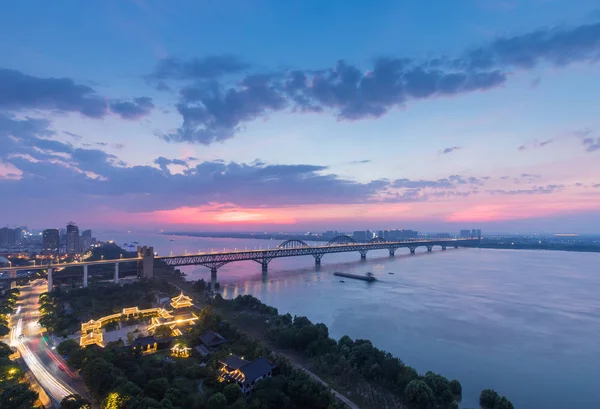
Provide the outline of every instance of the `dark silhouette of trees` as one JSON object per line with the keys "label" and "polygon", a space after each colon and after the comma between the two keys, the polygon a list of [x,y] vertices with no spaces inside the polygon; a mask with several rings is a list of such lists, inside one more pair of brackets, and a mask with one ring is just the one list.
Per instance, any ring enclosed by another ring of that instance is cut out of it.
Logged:
{"label": "dark silhouette of trees", "polygon": [[407,402],[415,409],[428,409],[433,406],[434,400],[434,394],[432,390],[427,383],[421,380],[412,380],[406,387],[404,392]]}

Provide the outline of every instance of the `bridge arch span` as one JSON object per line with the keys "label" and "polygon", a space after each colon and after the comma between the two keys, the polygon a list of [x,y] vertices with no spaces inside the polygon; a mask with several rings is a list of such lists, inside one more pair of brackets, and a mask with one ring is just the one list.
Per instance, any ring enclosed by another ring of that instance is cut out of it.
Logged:
{"label": "bridge arch span", "polygon": [[290,239],[292,240],[287,240],[278,245],[278,248],[283,249],[289,249],[296,248],[309,247],[309,245],[303,241],[295,239]]}
{"label": "bridge arch span", "polygon": [[345,235],[341,235],[333,238],[327,242],[327,246],[335,244],[340,244],[357,243],[352,237]]}

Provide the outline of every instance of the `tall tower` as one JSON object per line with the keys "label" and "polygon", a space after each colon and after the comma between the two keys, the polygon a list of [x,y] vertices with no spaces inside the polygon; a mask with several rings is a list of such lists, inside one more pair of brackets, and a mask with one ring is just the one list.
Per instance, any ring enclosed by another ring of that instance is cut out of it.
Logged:
{"label": "tall tower", "polygon": [[59,252],[60,244],[60,235],[58,229],[45,229],[43,232],[43,252],[46,254],[56,254]]}
{"label": "tall tower", "polygon": [[75,254],[80,252],[80,245],[79,230],[76,224],[70,221],[67,225],[67,235],[66,246],[67,254]]}

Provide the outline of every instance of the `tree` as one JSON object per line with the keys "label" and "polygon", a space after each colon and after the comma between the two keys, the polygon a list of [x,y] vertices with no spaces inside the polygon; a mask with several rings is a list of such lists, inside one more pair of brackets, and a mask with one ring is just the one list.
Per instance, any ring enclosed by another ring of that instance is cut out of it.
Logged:
{"label": "tree", "polygon": [[162,377],[160,378],[152,379],[145,385],[144,390],[146,395],[150,397],[159,401],[163,398],[166,392],[169,387],[169,382],[167,378]]}
{"label": "tree", "polygon": [[454,401],[449,404],[448,409],[459,409],[459,405],[457,401]]}
{"label": "tree", "polygon": [[405,396],[407,400],[412,407],[416,409],[427,409],[433,405],[434,401],[434,395],[432,389],[424,381],[420,380],[414,380],[409,382],[404,391]]}
{"label": "tree", "polygon": [[69,395],[64,398],[60,403],[59,409],[92,409],[90,402],[83,398],[77,394],[72,394],[74,395]]}
{"label": "tree", "polygon": [[481,406],[486,409],[490,409],[494,408],[496,402],[499,398],[499,396],[497,392],[491,389],[485,389],[481,391],[479,401]]}
{"label": "tree", "polygon": [[3,342],[0,342],[0,358],[6,358],[12,354],[12,350],[11,350],[10,346]]}
{"label": "tree", "polygon": [[207,405],[207,409],[226,409],[228,405],[227,404],[227,400],[223,393],[218,392],[218,393],[213,394],[208,400]]}
{"label": "tree", "polygon": [[493,408],[496,409],[514,409],[514,407],[512,403],[504,396],[497,398]]}
{"label": "tree", "polygon": [[458,380],[454,379],[452,380],[451,380],[449,385],[451,390],[454,395],[458,396],[462,395],[462,386]]}
{"label": "tree", "polygon": [[56,348],[59,353],[60,354],[64,356],[69,356],[73,352],[79,350],[80,348],[79,344],[74,340],[68,340],[61,342]]}
{"label": "tree", "polygon": [[226,398],[228,404],[232,404],[237,401],[238,398],[243,397],[243,393],[240,387],[236,384],[228,384],[223,390],[223,394]]}
{"label": "tree", "polygon": [[172,332],[169,326],[165,325],[161,325],[155,328],[154,335],[158,338],[166,338],[171,336],[171,332]]}
{"label": "tree", "polygon": [[3,388],[0,393],[0,408],[23,409],[31,409],[38,398],[38,393],[35,392],[29,389],[29,385],[25,383],[9,383],[8,386]]}

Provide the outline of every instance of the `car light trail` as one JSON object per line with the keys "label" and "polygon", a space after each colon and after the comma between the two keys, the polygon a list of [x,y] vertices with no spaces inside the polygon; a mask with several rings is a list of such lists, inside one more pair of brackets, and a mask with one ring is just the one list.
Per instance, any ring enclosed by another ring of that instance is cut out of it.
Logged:
{"label": "car light trail", "polygon": [[21,319],[19,319],[16,326],[13,329],[11,333],[11,345],[16,347],[27,365],[35,377],[44,389],[55,401],[59,402],[65,397],[72,394],[75,394],[75,391],[50,374],[40,361],[38,357],[22,342],[20,338],[23,324]]}

